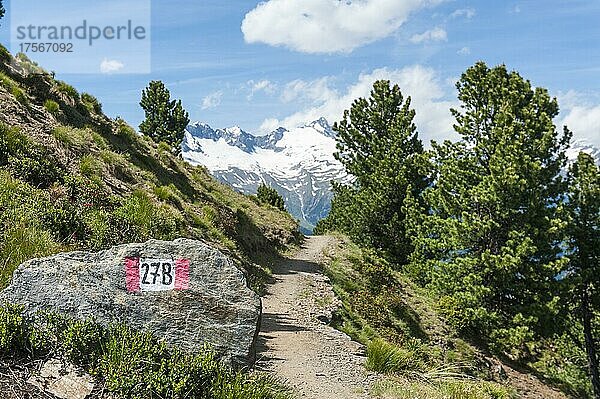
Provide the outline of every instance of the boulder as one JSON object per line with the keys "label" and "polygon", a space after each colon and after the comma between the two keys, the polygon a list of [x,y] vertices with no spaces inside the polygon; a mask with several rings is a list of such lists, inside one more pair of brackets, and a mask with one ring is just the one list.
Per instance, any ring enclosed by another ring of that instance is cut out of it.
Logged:
{"label": "boulder", "polygon": [[227,361],[236,366],[250,365],[254,360],[254,346],[258,331],[261,312],[260,298],[248,287],[243,273],[230,258],[203,242],[185,239],[170,242],[151,240],[145,243],[126,244],[96,253],[81,252],[63,253],[51,257],[27,261],[16,270],[10,286],[0,293],[0,302],[21,303],[29,315],[42,311],[51,311],[82,319],[93,319],[102,324],[123,323],[137,330],[150,332],[156,337],[189,353],[202,348],[205,343],[212,345]]}

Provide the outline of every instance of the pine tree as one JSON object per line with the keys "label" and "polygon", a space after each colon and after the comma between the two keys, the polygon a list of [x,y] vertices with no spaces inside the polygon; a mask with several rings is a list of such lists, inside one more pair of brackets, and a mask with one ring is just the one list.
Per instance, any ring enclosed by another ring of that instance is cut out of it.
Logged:
{"label": "pine tree", "polygon": [[270,187],[265,184],[261,184],[258,188],[257,193],[257,198],[263,203],[265,203],[275,207],[283,211],[285,210],[285,205],[283,197],[273,188]]}
{"label": "pine tree", "polygon": [[552,122],[558,113],[558,103],[542,88],[534,88],[516,72],[508,72],[504,65],[490,69],[482,62],[466,70],[457,85],[462,108],[452,111],[456,119],[455,129],[463,139],[456,143],[433,144],[431,164],[436,176],[434,186],[427,189],[423,195],[428,208],[422,209],[408,197],[407,205],[415,219],[407,224],[414,239],[413,270],[440,295],[443,308],[457,327],[488,337],[497,350],[526,354],[525,343],[552,327],[553,284],[561,266],[558,229],[561,223],[556,211],[566,187],[560,173],[566,162],[565,151],[571,135],[566,129],[560,135]]}
{"label": "pine tree", "polygon": [[332,127],[337,133],[337,152],[335,156],[345,167],[348,173],[356,178],[352,186],[333,185],[334,197],[330,216],[318,225],[317,231],[328,229],[338,229],[348,234],[357,242],[385,252],[398,262],[403,263],[412,251],[410,243],[405,236],[403,202],[409,187],[417,193],[426,186],[426,179],[418,170],[419,157],[423,154],[423,147],[418,135],[414,120],[415,112],[411,107],[411,97],[404,98],[398,85],[391,86],[389,81],[377,81],[374,86],[369,99],[359,98],[344,114],[343,120]]}
{"label": "pine tree", "polygon": [[180,146],[184,136],[185,130],[189,123],[189,116],[182,106],[181,100],[176,101],[171,99],[169,91],[161,81],[151,81],[147,89],[142,91],[142,97],[140,105],[144,110],[146,118],[139,127],[141,132],[158,142],[164,142],[172,146],[174,153],[180,154]]}
{"label": "pine tree", "polygon": [[5,11],[5,10],[2,3],[3,3],[2,0],[0,0],[0,20],[4,17]]}
{"label": "pine tree", "polygon": [[570,169],[569,176],[569,183],[568,202],[564,205],[569,215],[569,223],[567,231],[570,263],[565,275],[563,282],[568,287],[568,291],[564,298],[571,306],[578,310],[579,319],[583,328],[583,333],[585,340],[585,349],[595,397],[600,399],[600,380],[596,344],[593,327],[594,316],[600,309],[600,168],[594,163],[594,159],[588,154],[580,153],[576,162]]}

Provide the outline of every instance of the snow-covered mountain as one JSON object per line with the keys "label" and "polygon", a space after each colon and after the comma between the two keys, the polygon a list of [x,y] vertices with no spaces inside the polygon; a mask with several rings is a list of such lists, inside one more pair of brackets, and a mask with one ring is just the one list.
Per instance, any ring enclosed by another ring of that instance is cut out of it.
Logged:
{"label": "snow-covered mountain", "polygon": [[580,152],[584,152],[589,154],[596,160],[596,164],[600,165],[600,148],[594,146],[584,141],[579,140],[572,143],[571,146],[567,151],[567,156],[570,164],[571,163],[575,162]]}
{"label": "snow-covered mountain", "polygon": [[263,182],[274,188],[283,196],[288,210],[300,221],[302,229],[306,232],[310,232],[318,221],[326,216],[330,210],[331,194],[331,180],[348,183],[350,179],[346,173],[344,167],[332,156],[336,149],[335,134],[326,120],[322,118],[304,126],[290,130],[280,128],[265,136],[254,136],[236,127],[224,129],[214,129],[204,123],[195,123],[188,126],[182,146],[183,158],[191,163],[204,165],[218,179],[245,193],[255,193],[259,185]]}

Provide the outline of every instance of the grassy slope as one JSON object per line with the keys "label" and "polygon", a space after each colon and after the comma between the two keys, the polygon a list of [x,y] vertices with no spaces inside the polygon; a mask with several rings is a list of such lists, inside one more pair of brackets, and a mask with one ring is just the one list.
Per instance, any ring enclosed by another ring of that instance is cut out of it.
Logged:
{"label": "grassy slope", "polygon": [[[287,213],[261,203],[254,197],[244,196],[211,178],[206,169],[190,166],[172,154],[169,147],[140,136],[122,121],[109,119],[102,113],[100,104],[90,94],[80,94],[68,84],[56,80],[25,58],[13,59],[0,45],[0,289],[8,283],[15,268],[25,260],[69,250],[97,250],[121,243],[181,237],[206,240],[232,256],[245,269],[252,287],[259,292],[269,272],[269,263],[300,239],[296,221]],[[288,397],[287,390],[269,376],[236,372],[218,364],[209,349],[193,356],[165,350],[154,338],[117,325],[104,330],[92,323],[58,319],[54,315],[41,316],[41,323],[23,318],[19,308],[2,306],[0,310],[0,364],[29,364],[52,355],[69,360],[94,375],[106,390],[125,397],[194,397],[275,399]],[[122,345],[122,335],[126,335],[128,344]],[[0,384],[0,389],[13,388]]]}
{"label": "grassy slope", "polygon": [[[518,397],[525,392],[533,393],[535,398],[564,398],[564,395],[533,377],[534,370],[525,367],[519,371],[495,358],[479,348],[477,344],[464,340],[444,320],[437,308],[435,300],[388,264],[371,252],[361,249],[344,236],[339,236],[339,244],[328,251],[327,273],[334,285],[334,289],[343,304],[334,321],[336,327],[367,346],[367,367],[389,377],[375,387],[373,393],[378,397],[405,399],[423,398],[432,399],[485,399]],[[574,397],[584,397],[572,390]]]}
{"label": "grassy slope", "polygon": [[5,285],[16,266],[30,258],[67,250],[82,249],[98,250],[119,243],[145,240],[150,238],[167,239],[185,237],[210,241],[238,259],[249,272],[254,287],[260,288],[270,258],[280,249],[298,240],[297,223],[286,213],[269,206],[261,205],[255,198],[242,195],[212,179],[205,168],[191,166],[171,154],[168,147],[139,136],[122,121],[106,118],[95,98],[86,94],[81,95],[66,83],[55,81],[50,75],[26,74],[38,67],[24,59],[20,59],[14,68],[0,61],[0,211],[0,285]]}

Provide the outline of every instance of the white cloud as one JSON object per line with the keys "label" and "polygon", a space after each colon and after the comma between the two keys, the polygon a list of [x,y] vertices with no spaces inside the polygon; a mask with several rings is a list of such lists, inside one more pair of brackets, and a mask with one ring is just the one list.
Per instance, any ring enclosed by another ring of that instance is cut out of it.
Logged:
{"label": "white cloud", "polygon": [[323,77],[312,81],[295,80],[286,84],[281,95],[281,99],[284,103],[288,103],[297,100],[305,102],[321,102],[325,101],[335,94],[334,90],[330,86],[334,79],[330,77]]}
{"label": "white cloud", "polygon": [[461,49],[457,51],[457,54],[460,55],[470,55],[471,53],[471,51],[469,47],[462,47]]}
{"label": "white cloud", "polygon": [[268,94],[274,94],[277,89],[277,85],[269,80],[264,79],[258,81],[250,80],[245,84],[250,91],[247,97],[248,101],[252,99],[256,93],[261,92]]}
{"label": "white cloud", "polygon": [[223,92],[221,91],[217,91],[207,95],[202,101],[202,105],[201,107],[204,111],[206,109],[218,107],[221,103],[222,98],[223,96]]}
{"label": "white cloud", "polygon": [[[283,98],[294,100],[312,100],[311,104],[304,109],[280,120],[272,118],[265,120],[260,128],[261,132],[268,132],[280,126],[292,128],[323,117],[327,119],[332,123],[341,119],[344,111],[350,107],[355,99],[369,96],[374,82],[383,79],[399,85],[404,95],[412,97],[412,106],[416,111],[415,121],[422,137],[427,144],[430,139],[456,139],[452,126],[454,121],[449,109],[458,106],[456,102],[445,100],[444,84],[440,82],[434,70],[419,65],[396,70],[385,68],[377,69],[369,73],[361,74],[356,82],[341,92],[332,87],[333,78],[327,77],[308,82],[302,81],[291,82],[284,90]],[[294,96],[290,93],[302,92],[307,93],[304,97]],[[286,90],[290,91],[286,96]],[[321,94],[316,95],[322,90]]]}
{"label": "white cloud", "polygon": [[475,9],[471,8],[465,8],[463,9],[458,9],[451,14],[450,17],[453,18],[465,17],[465,18],[469,19],[473,18],[476,14],[476,13]]}
{"label": "white cloud", "polygon": [[268,118],[263,121],[263,122],[259,128],[259,132],[268,133],[272,132],[281,126],[282,126],[282,124],[278,119],[274,118]]}
{"label": "white cloud", "polygon": [[562,108],[563,117],[559,117],[558,123],[559,127],[566,125],[573,133],[573,141],[583,141],[591,144],[595,146],[600,146],[600,104],[593,104],[586,100],[583,94],[572,91],[559,94],[559,104]]}
{"label": "white cloud", "polygon": [[421,34],[416,34],[411,37],[410,41],[413,43],[420,43],[434,41],[447,41],[447,33],[444,29],[440,27],[436,27],[436,28],[426,31]]}
{"label": "white cloud", "polygon": [[117,60],[110,60],[106,58],[101,62],[100,67],[100,69],[101,73],[106,74],[110,74],[115,73],[119,71],[124,68],[125,65],[121,62]]}
{"label": "white cloud", "polygon": [[316,0],[269,0],[261,3],[244,17],[241,28],[247,43],[263,43],[275,46],[283,46],[297,51],[309,53],[323,53],[350,52],[358,47],[391,35],[401,27],[411,13],[427,6],[437,4],[442,0]]}

